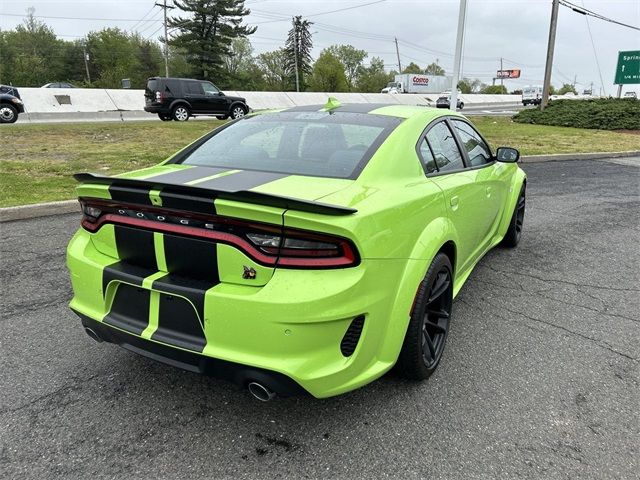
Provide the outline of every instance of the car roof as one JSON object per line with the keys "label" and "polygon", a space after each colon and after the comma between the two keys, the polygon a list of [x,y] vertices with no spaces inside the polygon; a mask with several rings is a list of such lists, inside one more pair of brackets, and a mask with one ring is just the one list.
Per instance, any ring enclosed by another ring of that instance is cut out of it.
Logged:
{"label": "car roof", "polygon": [[[438,109],[431,107],[424,106],[404,105],[373,103],[350,103],[348,104],[341,104],[335,108],[331,108],[331,112],[338,112],[368,114],[391,116],[406,119],[419,116],[429,121],[436,118],[451,115],[461,116],[460,114],[447,110]],[[278,110],[279,112],[314,111],[319,111],[325,109],[325,105],[307,105],[305,106],[299,106],[286,109]]]}

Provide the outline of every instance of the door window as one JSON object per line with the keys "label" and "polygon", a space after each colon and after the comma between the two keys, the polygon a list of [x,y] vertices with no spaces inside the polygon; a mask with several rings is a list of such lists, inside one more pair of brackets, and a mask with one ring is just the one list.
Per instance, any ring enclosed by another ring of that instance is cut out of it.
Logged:
{"label": "door window", "polygon": [[201,85],[205,95],[210,96],[216,95],[220,92],[219,91],[214,85],[208,82],[201,82]]}
{"label": "door window", "polygon": [[452,120],[455,129],[460,138],[462,144],[468,155],[470,164],[471,167],[480,166],[492,161],[492,155],[489,147],[483,140],[477,131],[470,125],[465,122],[457,120]]}
{"label": "door window", "polygon": [[431,149],[437,167],[440,172],[460,169],[464,168],[464,165],[461,154],[454,137],[453,134],[445,122],[441,121],[432,127],[426,134],[426,139]]}

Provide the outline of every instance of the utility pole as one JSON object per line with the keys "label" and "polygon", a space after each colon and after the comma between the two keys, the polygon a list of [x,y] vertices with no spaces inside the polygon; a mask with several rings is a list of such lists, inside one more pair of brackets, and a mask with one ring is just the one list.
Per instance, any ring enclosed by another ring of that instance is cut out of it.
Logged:
{"label": "utility pole", "polygon": [[296,23],[295,17],[293,17],[294,37],[294,58],[295,70],[296,88],[296,92],[300,92],[299,85],[298,50],[298,27]]}
{"label": "utility pole", "polygon": [[551,79],[555,41],[557,26],[559,4],[559,0],[552,0],[552,10],[551,14],[549,36],[544,80],[542,101],[541,102],[541,111],[545,108],[548,103]]}
{"label": "utility pole", "polygon": [[167,0],[163,0],[163,4],[157,3],[154,4],[163,9],[164,38],[164,52],[165,70],[165,77],[169,77],[169,73],[168,54],[169,53],[168,46],[167,16],[167,10],[175,8],[176,7],[167,5]]}
{"label": "utility pole", "polygon": [[89,68],[88,63],[89,59],[89,55],[86,50],[86,43],[83,42],[83,54],[85,67],[87,78],[87,83],[91,83]]}
{"label": "utility pole", "polygon": [[[502,72],[503,68],[503,59],[501,56],[500,61],[500,69]],[[501,86],[505,85],[504,84],[503,78],[499,79],[501,80]]]}
{"label": "utility pole", "polygon": [[397,56],[398,68],[398,73],[402,73],[402,69],[401,64],[399,50],[398,42],[397,38],[394,38]]}
{"label": "utility pole", "polygon": [[467,0],[460,0],[460,4],[457,34],[455,52],[451,92],[450,109],[456,112],[457,106],[457,95],[458,87],[457,87],[461,69],[465,21],[466,16]]}

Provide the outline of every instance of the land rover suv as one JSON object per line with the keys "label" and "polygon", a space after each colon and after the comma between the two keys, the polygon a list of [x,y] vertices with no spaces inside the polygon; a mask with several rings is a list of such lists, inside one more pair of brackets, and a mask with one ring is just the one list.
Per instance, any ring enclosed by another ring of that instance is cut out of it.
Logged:
{"label": "land rover suv", "polygon": [[213,115],[221,119],[231,118],[235,119],[244,116],[249,110],[245,99],[226,95],[212,83],[208,81],[191,79],[159,77],[153,77],[148,79],[145,91],[145,111],[157,114],[162,121],[187,121],[191,116],[208,115]]}

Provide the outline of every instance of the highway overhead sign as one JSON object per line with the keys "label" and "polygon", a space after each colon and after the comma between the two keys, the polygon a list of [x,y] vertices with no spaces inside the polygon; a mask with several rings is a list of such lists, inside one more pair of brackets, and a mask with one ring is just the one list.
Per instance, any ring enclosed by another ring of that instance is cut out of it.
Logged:
{"label": "highway overhead sign", "polygon": [[640,84],[640,50],[635,51],[620,51],[619,54],[615,77],[614,84],[620,85],[629,84]]}

